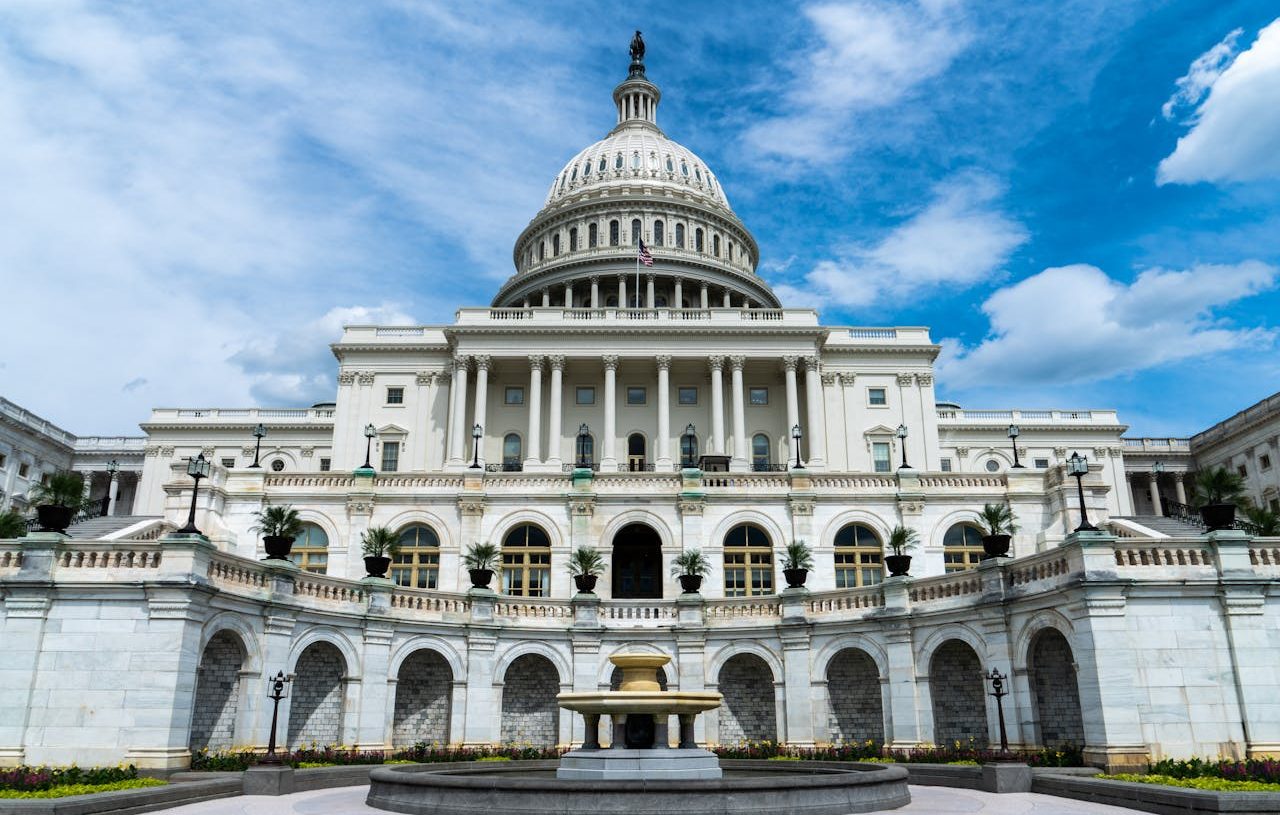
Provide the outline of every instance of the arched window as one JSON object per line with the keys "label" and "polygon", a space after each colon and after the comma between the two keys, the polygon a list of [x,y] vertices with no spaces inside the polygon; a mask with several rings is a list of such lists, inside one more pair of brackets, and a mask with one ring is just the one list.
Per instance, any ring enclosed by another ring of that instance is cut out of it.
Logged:
{"label": "arched window", "polygon": [[721,241],[720,236],[717,234],[712,237],[713,256],[720,257]]}
{"label": "arched window", "polygon": [[655,220],[653,227],[652,241],[654,246],[663,246],[665,238],[664,232],[665,228],[664,221],[660,220]]}
{"label": "arched window", "polygon": [[663,294],[656,294],[655,297],[655,303],[656,307],[661,308],[666,308],[669,304],[667,296]]}
{"label": "arched window", "polygon": [[729,240],[727,246],[727,255],[729,262],[733,263],[734,259],[734,244],[732,240]]}
{"label": "arched window", "polygon": [[545,241],[540,241],[538,251],[538,260],[540,261],[545,258]]}
{"label": "arched window", "polygon": [[774,593],[772,549],[768,535],[759,527],[752,524],[739,524],[730,530],[724,540],[724,563],[725,597],[768,595]]}
{"label": "arched window", "polygon": [[770,467],[770,445],[768,437],[764,434],[757,434],[752,437],[751,450],[753,470],[758,471],[769,471]]}
{"label": "arched window", "polygon": [[675,227],[675,244],[676,248],[685,248],[685,225],[678,223]]}
{"label": "arched window", "polygon": [[698,439],[695,434],[686,433],[681,436],[680,440],[681,458],[682,466],[687,467],[693,467],[697,465],[699,449]]}
{"label": "arched window", "polygon": [[620,225],[618,220],[611,220],[609,224],[609,246],[618,246],[620,241]]}
{"label": "arched window", "polygon": [[581,466],[591,466],[595,464],[594,447],[594,439],[592,435],[588,434],[576,436],[577,452],[576,462]]}
{"label": "arched window", "polygon": [[430,589],[438,589],[439,553],[439,538],[431,528],[420,524],[415,524],[402,530],[398,536],[399,552],[393,559],[390,569],[390,578],[396,585],[410,587]]}
{"label": "arched window", "polygon": [[328,539],[325,531],[315,524],[308,523],[303,525],[301,532],[296,537],[290,553],[290,558],[302,571],[323,574],[327,572],[328,554]]}
{"label": "arched window", "polygon": [[601,155],[599,159],[598,166],[598,170],[602,173],[606,170],[607,166],[607,160],[605,156]]}
{"label": "arched window", "polygon": [[548,536],[542,529],[532,524],[523,524],[510,531],[504,538],[502,545],[502,589],[504,594],[531,597],[543,597],[549,594],[550,544]]}
{"label": "arched window", "polygon": [[591,174],[592,170],[592,165],[590,159],[584,161],[582,172],[585,181],[587,177]]}
{"label": "arched window", "polygon": [[638,219],[633,219],[631,223],[631,242],[633,246],[638,246],[642,236],[642,222]]}
{"label": "arched window", "polygon": [[570,178],[570,182],[573,182],[577,180],[578,173],[578,169],[576,164],[572,171]]}
{"label": "arched window", "polygon": [[518,433],[508,433],[503,440],[502,465],[504,471],[520,471],[522,462],[522,441]]}
{"label": "arched window", "polygon": [[619,170],[623,168],[624,162],[623,156],[620,152],[616,154],[615,160],[614,167]]}
{"label": "arched window", "polygon": [[598,244],[598,225],[595,223],[591,223],[588,228],[588,248],[596,248]]}
{"label": "arched window", "polygon": [[701,182],[702,178],[702,175],[699,167],[695,165],[694,170],[694,174],[697,181]]}
{"label": "arched window", "polygon": [[883,547],[878,537],[871,528],[863,524],[854,523],[845,526],[836,534],[834,544],[835,579],[837,588],[850,588],[878,584],[883,581],[883,569],[882,565]]}
{"label": "arched window", "polygon": [[560,237],[559,233],[552,236],[552,246],[553,256],[558,256],[560,253]]}
{"label": "arched window", "polygon": [[638,152],[634,152],[631,161],[631,167],[633,170],[637,170],[641,168],[642,164],[640,155]]}
{"label": "arched window", "polygon": [[970,569],[977,566],[984,554],[982,546],[982,532],[976,525],[962,522],[952,526],[944,536],[944,568],[947,573]]}
{"label": "arched window", "polygon": [[578,227],[571,227],[569,231],[569,246],[568,248],[570,252],[576,251],[579,247],[578,242]]}
{"label": "arched window", "polygon": [[704,234],[702,228],[697,228],[695,231],[695,238],[694,247],[695,251],[700,252],[704,251]]}
{"label": "arched window", "polygon": [[633,472],[645,470],[646,460],[645,445],[645,437],[639,433],[634,433],[628,436],[627,444],[628,462],[628,469]]}
{"label": "arched window", "polygon": [[689,169],[687,164],[682,160],[681,165],[681,171],[683,175],[687,177],[689,174]]}
{"label": "arched window", "polygon": [[668,155],[665,162],[666,170],[669,173],[674,172],[673,162],[670,156]]}

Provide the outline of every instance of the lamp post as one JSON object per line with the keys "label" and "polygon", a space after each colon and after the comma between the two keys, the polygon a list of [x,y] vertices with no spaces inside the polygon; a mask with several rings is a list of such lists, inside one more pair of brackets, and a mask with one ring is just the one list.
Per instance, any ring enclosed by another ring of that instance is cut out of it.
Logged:
{"label": "lamp post", "polygon": [[267,434],[267,430],[263,424],[258,423],[252,431],[252,435],[256,438],[255,451],[255,457],[253,463],[249,466],[252,468],[260,468],[260,451],[262,438]]}
{"label": "lamp post", "polygon": [[1159,488],[1161,475],[1165,472],[1165,464],[1161,461],[1156,461],[1153,465],[1152,470],[1153,488],[1151,492],[1153,503],[1153,509],[1156,515],[1163,515],[1162,501]]}
{"label": "lamp post", "polygon": [[590,439],[590,433],[589,426],[585,423],[581,423],[576,439],[577,465],[578,468],[588,468],[592,465],[587,453],[587,446]]}
{"label": "lamp post", "polygon": [[199,480],[208,477],[210,472],[210,464],[201,452],[196,458],[188,458],[187,474],[194,479],[193,491],[187,524],[177,531],[182,534],[203,534],[195,525],[195,517]]}
{"label": "lamp post", "polygon": [[108,493],[103,502],[103,516],[110,516],[113,510],[118,487],[117,481],[119,469],[119,462],[113,459],[108,462],[107,471],[109,475]]}
{"label": "lamp post", "polygon": [[1088,463],[1087,458],[1082,457],[1074,451],[1068,461],[1068,473],[1077,479],[1077,483],[1081,518],[1081,524],[1075,528],[1074,532],[1089,531],[1097,531],[1097,528],[1088,521],[1082,484],[1082,479],[1088,472]]}
{"label": "lamp post", "polygon": [[681,438],[681,446],[682,466],[687,467],[692,467],[696,466],[696,427],[691,423],[686,426],[684,435]]}
{"label": "lamp post", "polygon": [[908,429],[904,424],[900,424],[897,429],[896,433],[901,449],[902,462],[899,469],[905,469],[909,468],[906,457],[906,440],[908,436]]}
{"label": "lamp post", "polygon": [[279,765],[283,762],[276,752],[276,737],[278,717],[278,709],[280,701],[287,696],[287,687],[293,680],[293,675],[286,676],[281,670],[275,677],[269,680],[270,687],[269,698],[273,700],[273,714],[270,728],[269,741],[266,755],[260,763],[264,765]]}
{"label": "lamp post", "polygon": [[988,694],[996,698],[997,704],[1001,758],[1009,758],[1009,751],[1003,705],[1002,700],[1004,696],[1008,695],[1008,691],[1004,689],[1004,682],[1008,677],[1002,674],[994,667],[990,672],[984,674],[984,678],[992,683],[992,691]]}
{"label": "lamp post", "polygon": [[478,423],[473,426],[472,437],[473,435],[473,462],[470,469],[480,469],[481,467],[478,458],[478,452],[480,440],[483,434],[483,427]]}
{"label": "lamp post", "polygon": [[794,443],[795,453],[795,458],[794,469],[802,469],[801,452],[801,442],[803,433],[800,425],[797,422],[791,429],[791,435]]}
{"label": "lamp post", "polygon": [[364,432],[367,441],[366,448],[366,459],[363,465],[363,469],[372,469],[371,464],[371,443],[377,432],[374,425],[372,423],[365,425]]}
{"label": "lamp post", "polygon": [[1020,428],[1014,424],[1008,425],[1007,433],[1012,445],[1014,461],[1012,468],[1017,469],[1025,468],[1019,462],[1017,439],[1020,434]]}

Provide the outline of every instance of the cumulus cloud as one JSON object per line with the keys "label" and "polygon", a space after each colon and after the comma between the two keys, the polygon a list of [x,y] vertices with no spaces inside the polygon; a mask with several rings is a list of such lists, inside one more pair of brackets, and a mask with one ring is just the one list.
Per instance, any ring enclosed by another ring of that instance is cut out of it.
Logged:
{"label": "cumulus cloud", "polygon": [[1003,189],[995,179],[979,173],[964,173],[936,185],[930,203],[873,245],[848,245],[838,250],[836,258],[820,261],[805,277],[804,285],[784,284],[775,288],[785,303],[795,305],[834,303],[847,308],[865,307],[881,300],[899,300],[919,291],[941,286],[961,288],[987,278],[998,271],[1015,249],[1029,238],[1025,229],[1000,210],[997,203]]}
{"label": "cumulus cloud", "polygon": [[826,160],[841,148],[840,131],[856,111],[885,107],[897,102],[923,82],[942,73],[973,39],[960,13],[960,3],[949,0],[918,0],[914,2],[890,2],[886,0],[858,0],[854,2],[811,4],[802,10],[818,38],[818,46],[791,68],[793,76],[780,100],[781,114],[753,124],[743,136],[750,147],[762,154],[800,160]]}
{"label": "cumulus cloud", "polygon": [[1217,309],[1275,287],[1280,268],[1252,260],[1233,265],[1197,265],[1185,270],[1149,269],[1128,285],[1116,280],[1095,266],[1083,264],[1051,268],[997,291],[981,306],[990,321],[990,336],[972,348],[952,339],[946,340],[939,362],[939,374],[951,386],[961,390],[994,381],[1015,382],[1027,385],[1099,381],[1178,361],[1241,349],[1260,351],[1270,348],[1277,335],[1272,328],[1236,328],[1214,314]]}
{"label": "cumulus cloud", "polygon": [[1177,81],[1178,89],[1162,109],[1167,119],[1175,115],[1180,108],[1200,102],[1189,119],[1190,131],[1180,138],[1173,152],[1159,163],[1156,184],[1208,182],[1243,182],[1280,177],[1280,68],[1280,18],[1262,29],[1250,47],[1236,56],[1235,43],[1240,31],[1235,31],[1193,62],[1187,74]]}

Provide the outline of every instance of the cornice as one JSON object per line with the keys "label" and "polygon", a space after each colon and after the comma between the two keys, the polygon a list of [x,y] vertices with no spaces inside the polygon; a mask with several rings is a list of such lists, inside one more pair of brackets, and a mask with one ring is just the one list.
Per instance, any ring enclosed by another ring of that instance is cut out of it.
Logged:
{"label": "cornice", "polygon": [[[823,354],[839,354],[843,353],[854,354],[876,353],[881,354],[916,354],[925,353],[931,355],[931,359],[935,359],[941,353],[941,345],[929,344],[921,345],[867,344],[855,346],[824,346],[821,350]],[[828,331],[833,330],[840,330],[828,327]]]}
{"label": "cornice", "polygon": [[824,338],[830,330],[825,327],[796,327],[784,328],[776,326],[711,327],[705,326],[694,327],[686,325],[663,327],[623,327],[617,326],[603,327],[571,326],[561,327],[551,326],[537,327],[475,326],[453,327],[444,330],[448,336],[505,334],[578,335],[586,334],[595,335],[613,334],[630,336],[638,334],[657,335],[676,335],[688,338],[696,331],[698,337],[725,335],[759,336],[763,334],[786,336],[803,336],[813,338]]}

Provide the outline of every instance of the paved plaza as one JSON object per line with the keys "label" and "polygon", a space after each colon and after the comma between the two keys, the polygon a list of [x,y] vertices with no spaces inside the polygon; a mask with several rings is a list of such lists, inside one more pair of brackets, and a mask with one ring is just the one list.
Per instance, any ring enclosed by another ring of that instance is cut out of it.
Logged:
{"label": "paved plaza", "polygon": [[[959,789],[911,786],[912,802],[909,806],[893,811],[900,813],[1010,815],[1119,815],[1138,811],[1030,793],[996,794]],[[280,797],[248,796],[205,802],[164,810],[167,815],[349,815],[385,812],[363,804],[369,787],[360,786],[306,792]]]}

